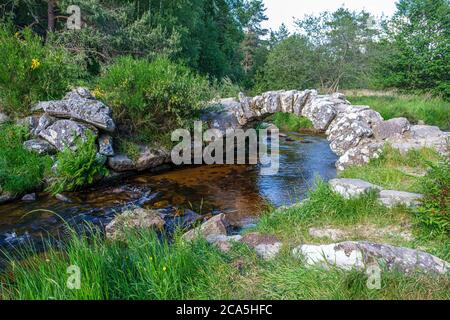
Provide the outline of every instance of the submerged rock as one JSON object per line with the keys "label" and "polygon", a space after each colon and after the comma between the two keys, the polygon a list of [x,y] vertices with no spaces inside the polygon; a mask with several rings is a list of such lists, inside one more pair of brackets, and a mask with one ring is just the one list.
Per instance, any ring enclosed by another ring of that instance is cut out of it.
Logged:
{"label": "submerged rock", "polygon": [[107,106],[100,101],[94,99],[87,88],[78,88],[67,94],[63,100],[41,102],[37,104],[36,108],[43,109],[48,114],[60,118],[76,119],[90,124],[98,128],[112,133],[116,127],[112,117],[112,112]]}
{"label": "submerged rock", "polygon": [[152,228],[158,230],[162,230],[165,224],[164,220],[157,211],[140,208],[137,208],[132,210],[128,210],[117,216],[105,227],[106,237],[110,239],[119,239],[123,237],[124,233],[127,229],[148,229]]}
{"label": "submerged rock", "polygon": [[359,179],[339,178],[337,179],[333,179],[329,181],[330,186],[332,190],[347,199],[359,196],[372,190],[382,190],[382,188],[378,186]]}
{"label": "submerged rock", "polygon": [[24,201],[30,202],[35,201],[36,201],[37,197],[36,193],[30,193],[32,194],[27,194],[22,197],[21,200]]}
{"label": "submerged rock", "polygon": [[354,269],[362,271],[369,266],[377,263],[380,267],[384,266],[389,270],[399,271],[406,274],[417,272],[436,273],[445,274],[450,272],[450,264],[428,253],[408,248],[394,246],[386,244],[380,244],[363,241],[345,241],[347,242],[336,243],[325,245],[301,245],[293,250],[293,255],[300,258],[304,258],[307,265],[325,267],[323,268],[336,267],[346,270],[350,270]]}
{"label": "submerged rock", "polygon": [[392,207],[398,205],[404,205],[408,207],[414,207],[418,205],[423,195],[417,193],[413,193],[401,191],[391,190],[382,190],[379,195],[379,199],[381,203],[388,207]]}
{"label": "submerged rock", "polygon": [[87,133],[90,132],[94,135],[98,135],[94,128],[88,127],[89,126],[70,120],[58,120],[53,124],[41,132],[40,132],[39,136],[47,141],[54,146],[60,151],[62,151],[67,147],[72,150],[76,150],[76,142],[79,137],[83,141],[87,141]]}

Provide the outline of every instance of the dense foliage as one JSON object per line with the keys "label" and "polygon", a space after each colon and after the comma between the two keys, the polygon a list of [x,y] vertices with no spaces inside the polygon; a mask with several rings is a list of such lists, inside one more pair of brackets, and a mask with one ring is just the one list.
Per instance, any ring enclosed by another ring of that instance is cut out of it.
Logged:
{"label": "dense foliage", "polygon": [[67,92],[68,88],[84,76],[84,66],[82,61],[77,60],[77,56],[71,55],[64,49],[48,45],[43,45],[40,37],[32,33],[30,29],[25,29],[21,32],[13,32],[11,27],[5,26],[0,26],[0,109],[10,114],[21,115],[29,113],[30,104],[42,100],[59,99]]}
{"label": "dense foliage", "polygon": [[421,181],[421,190],[424,194],[424,198],[422,200],[422,204],[417,215],[418,223],[425,228],[424,235],[434,237],[441,235],[445,235],[448,237],[450,234],[450,164],[447,160],[437,164],[429,163],[430,168],[428,173]]}
{"label": "dense foliage", "polygon": [[100,178],[108,174],[107,170],[104,166],[104,159],[97,154],[96,138],[92,133],[88,133],[86,141],[79,140],[76,145],[76,151],[67,148],[62,152],[58,153],[57,157],[56,168],[53,173],[51,183],[48,188],[49,191],[55,194],[65,191],[71,191],[93,183],[95,178]]}
{"label": "dense foliage", "polygon": [[182,65],[172,63],[167,58],[158,58],[150,62],[130,57],[121,57],[117,62],[109,66],[99,80],[98,87],[99,97],[104,99],[113,110],[114,117],[123,132],[127,132],[145,142],[156,142],[151,140],[178,127],[189,127],[201,106],[210,98],[210,90],[208,81],[204,78],[197,75],[188,68]]}
{"label": "dense foliage", "polygon": [[431,91],[438,95],[450,96],[450,2],[446,0],[400,0],[397,5],[397,11],[393,18],[387,23],[385,28],[387,35],[381,42],[383,49],[383,55],[378,56],[376,67],[378,73],[376,79],[382,87],[395,87],[404,89],[424,91]]}
{"label": "dense foliage", "polygon": [[2,190],[14,194],[20,194],[38,188],[42,183],[44,175],[49,169],[51,165],[51,159],[48,157],[41,157],[34,153],[28,151],[23,148],[22,144],[28,137],[28,129],[23,126],[18,126],[10,124],[0,125],[0,191]]}

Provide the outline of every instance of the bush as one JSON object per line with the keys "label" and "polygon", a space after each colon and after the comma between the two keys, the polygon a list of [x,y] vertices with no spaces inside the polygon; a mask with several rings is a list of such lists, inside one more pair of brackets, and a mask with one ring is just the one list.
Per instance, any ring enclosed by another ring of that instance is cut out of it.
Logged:
{"label": "bush", "polygon": [[23,143],[29,135],[27,127],[7,124],[0,126],[0,189],[13,194],[20,194],[34,189],[41,185],[45,173],[51,167],[51,159],[48,157],[41,157],[34,153],[28,151],[23,148]]}
{"label": "bush", "polygon": [[125,131],[143,142],[158,142],[154,140],[176,128],[183,127],[190,127],[192,120],[196,117],[204,102],[210,99],[211,95],[208,80],[195,74],[185,66],[173,63],[166,58],[160,57],[151,62],[130,57],[120,57],[117,62],[108,67],[106,71],[99,80],[98,91],[102,93],[103,99],[113,108],[114,118],[118,123],[120,131]]}
{"label": "bush", "polygon": [[77,147],[75,152],[68,148],[67,148],[57,156],[57,167],[51,184],[48,188],[49,191],[55,194],[65,191],[71,191],[86,185],[92,184],[95,178],[100,176],[104,176],[108,174],[108,172],[104,165],[97,155],[96,139],[93,134],[88,134],[88,138],[86,142],[79,140],[76,145]]}
{"label": "bush", "polygon": [[28,29],[15,33],[6,27],[0,27],[0,109],[11,115],[24,115],[29,113],[30,104],[43,100],[57,99],[62,97],[70,85],[74,85],[77,79],[84,75],[84,68],[77,60],[64,49],[42,45],[42,39],[35,35]]}
{"label": "bush", "polygon": [[417,219],[418,225],[423,228],[424,232],[427,236],[433,237],[441,235],[450,235],[450,163],[447,161],[436,164],[429,163],[430,168],[428,173],[421,181],[422,190],[424,197],[421,202],[421,206],[418,208]]}

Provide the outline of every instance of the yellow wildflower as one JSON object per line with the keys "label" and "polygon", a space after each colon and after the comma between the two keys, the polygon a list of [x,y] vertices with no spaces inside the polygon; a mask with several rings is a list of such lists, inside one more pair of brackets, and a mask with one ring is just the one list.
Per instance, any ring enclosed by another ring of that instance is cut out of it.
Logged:
{"label": "yellow wildflower", "polygon": [[103,91],[100,88],[96,87],[92,92],[93,96],[96,98],[100,98],[104,96],[105,95]]}
{"label": "yellow wildflower", "polygon": [[164,272],[168,269],[164,266],[163,269]]}
{"label": "yellow wildflower", "polygon": [[31,65],[31,69],[34,70],[40,67],[41,63],[39,60],[40,59],[32,59]]}

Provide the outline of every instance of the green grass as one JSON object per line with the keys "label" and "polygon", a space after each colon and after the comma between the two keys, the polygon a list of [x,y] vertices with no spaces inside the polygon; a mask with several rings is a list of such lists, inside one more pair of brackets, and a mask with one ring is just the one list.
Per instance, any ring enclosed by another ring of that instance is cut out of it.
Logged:
{"label": "green grass", "polygon": [[312,129],[313,126],[310,120],[304,117],[298,116],[294,114],[279,112],[273,115],[273,123],[280,129],[284,131],[298,131],[301,129]]}
{"label": "green grass", "polygon": [[435,125],[446,131],[450,130],[450,101],[440,98],[424,96],[406,95],[393,95],[387,96],[348,96],[347,99],[354,105],[367,105],[381,114],[385,120],[397,117],[407,117],[412,123],[416,123],[420,120],[424,121],[427,125]]}
{"label": "green grass", "polygon": [[0,126],[0,189],[13,194],[19,194],[36,189],[42,184],[44,174],[50,169],[52,161],[47,155],[43,157],[28,151],[23,148],[23,143],[29,136],[28,129],[22,126],[18,126],[11,124],[5,124]]}
{"label": "green grass", "polygon": [[[383,273],[381,290],[371,290],[366,287],[367,278],[363,273],[342,271],[337,269],[325,270],[304,267],[301,262],[288,254],[286,250],[274,261],[264,261],[258,258],[254,252],[244,245],[236,244],[229,253],[223,254],[204,240],[200,239],[191,244],[176,241],[171,244],[164,240],[160,240],[154,232],[148,231],[128,233],[126,243],[105,241],[99,235],[87,238],[74,236],[63,251],[51,249],[44,254],[33,256],[21,262],[11,262],[8,272],[2,274],[0,292],[0,299],[448,299],[449,277],[420,276],[410,277],[395,273]],[[69,289],[66,285],[69,275],[66,269],[72,265],[79,266],[81,274],[80,290]]]}
{"label": "green grass", "polygon": [[418,150],[410,150],[407,154],[403,155],[397,150],[391,147],[386,146],[381,156],[377,159],[371,160],[369,164],[365,166],[358,166],[350,167],[339,173],[339,177],[344,178],[352,178],[361,179],[378,185],[386,189],[390,189],[411,192],[422,192],[421,180],[421,176],[425,174],[429,163],[435,163],[440,159],[439,155],[432,149],[425,148]]}

